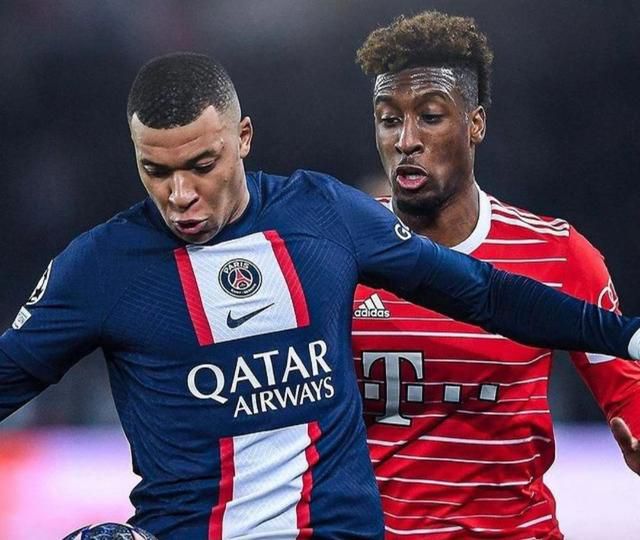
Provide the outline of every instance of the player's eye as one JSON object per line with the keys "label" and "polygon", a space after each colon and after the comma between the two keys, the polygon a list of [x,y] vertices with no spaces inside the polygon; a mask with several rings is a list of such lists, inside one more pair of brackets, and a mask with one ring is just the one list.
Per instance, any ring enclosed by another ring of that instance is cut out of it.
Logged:
{"label": "player's eye", "polygon": [[383,116],[379,118],[379,122],[382,126],[387,127],[392,127],[399,124],[400,122],[400,118],[395,116],[389,116]]}
{"label": "player's eye", "polygon": [[205,174],[209,172],[213,169],[215,165],[215,161],[210,161],[212,162],[209,162],[198,164],[193,167],[193,171],[197,173],[198,174]]}
{"label": "player's eye", "polygon": [[430,124],[436,124],[440,122],[442,118],[443,115],[439,114],[427,113],[423,113],[422,115],[421,113],[421,118],[425,123]]}
{"label": "player's eye", "polygon": [[165,178],[169,176],[171,172],[168,168],[153,166],[145,165],[143,168],[146,174],[151,177],[158,178]]}

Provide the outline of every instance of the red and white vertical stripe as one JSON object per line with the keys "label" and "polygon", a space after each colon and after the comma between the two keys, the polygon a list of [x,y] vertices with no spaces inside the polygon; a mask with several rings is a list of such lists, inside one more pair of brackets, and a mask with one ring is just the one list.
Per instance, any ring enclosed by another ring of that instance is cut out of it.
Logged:
{"label": "red and white vertical stripe", "polygon": [[284,540],[295,540],[310,539],[313,533],[310,508],[313,484],[313,468],[319,459],[315,444],[322,434],[317,422],[221,439],[220,445],[220,469],[221,473],[218,502],[212,510],[209,529],[209,540],[253,539],[269,537]]}

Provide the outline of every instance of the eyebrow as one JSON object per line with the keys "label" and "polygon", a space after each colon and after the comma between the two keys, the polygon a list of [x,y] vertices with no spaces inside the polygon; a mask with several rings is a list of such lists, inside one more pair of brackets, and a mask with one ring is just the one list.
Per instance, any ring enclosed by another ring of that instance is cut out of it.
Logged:
{"label": "eyebrow", "polygon": [[[180,167],[177,169],[190,169],[194,167],[197,163],[199,161],[204,158],[212,158],[218,155],[212,150],[205,150],[199,154],[189,159]],[[150,166],[162,169],[171,169],[171,167],[161,164],[154,162],[146,158],[142,158],[140,161],[141,165],[146,166]]]}

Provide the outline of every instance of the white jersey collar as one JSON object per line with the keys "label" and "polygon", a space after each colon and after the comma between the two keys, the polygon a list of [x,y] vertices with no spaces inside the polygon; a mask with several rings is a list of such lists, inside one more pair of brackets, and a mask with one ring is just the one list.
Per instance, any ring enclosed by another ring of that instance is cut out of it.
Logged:
{"label": "white jersey collar", "polygon": [[477,185],[479,200],[479,211],[478,220],[473,230],[469,236],[459,244],[451,247],[452,249],[465,254],[470,254],[478,248],[485,240],[489,233],[491,225],[491,205],[488,197]]}

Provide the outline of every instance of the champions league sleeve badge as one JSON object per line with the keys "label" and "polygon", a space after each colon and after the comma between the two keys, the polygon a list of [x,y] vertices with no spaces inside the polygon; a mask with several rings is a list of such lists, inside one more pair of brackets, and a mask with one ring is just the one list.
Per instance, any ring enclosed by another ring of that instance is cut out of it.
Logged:
{"label": "champions league sleeve badge", "polygon": [[43,296],[47,287],[50,275],[53,261],[50,261],[44,273],[37,283],[35,288],[29,297],[25,305],[19,311],[12,324],[12,328],[15,330],[19,330],[31,317],[31,313],[25,306],[31,306],[37,303]]}
{"label": "champions league sleeve badge", "polygon": [[46,269],[26,303],[27,307],[35,304],[41,299],[45,292],[47,287],[51,271],[53,261],[50,261]]}

